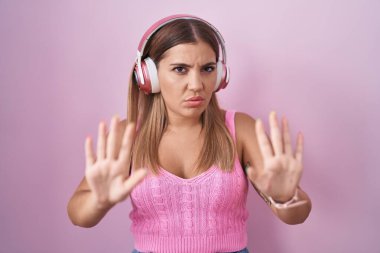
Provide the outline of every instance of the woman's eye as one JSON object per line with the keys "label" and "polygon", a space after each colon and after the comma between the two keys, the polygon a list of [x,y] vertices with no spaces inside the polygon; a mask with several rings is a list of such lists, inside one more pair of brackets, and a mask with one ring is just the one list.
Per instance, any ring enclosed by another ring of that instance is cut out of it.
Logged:
{"label": "woman's eye", "polygon": [[186,69],[183,67],[175,67],[173,70],[178,73],[185,73]]}
{"label": "woman's eye", "polygon": [[216,68],[213,66],[207,66],[209,67],[205,67],[204,70],[207,72],[211,72]]}

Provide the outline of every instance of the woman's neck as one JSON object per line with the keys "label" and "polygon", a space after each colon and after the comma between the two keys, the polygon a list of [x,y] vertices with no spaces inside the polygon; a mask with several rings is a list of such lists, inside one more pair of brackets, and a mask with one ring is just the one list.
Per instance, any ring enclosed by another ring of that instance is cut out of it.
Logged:
{"label": "woman's neck", "polygon": [[183,117],[176,115],[168,115],[168,130],[171,131],[177,132],[178,131],[194,130],[202,127],[201,117]]}

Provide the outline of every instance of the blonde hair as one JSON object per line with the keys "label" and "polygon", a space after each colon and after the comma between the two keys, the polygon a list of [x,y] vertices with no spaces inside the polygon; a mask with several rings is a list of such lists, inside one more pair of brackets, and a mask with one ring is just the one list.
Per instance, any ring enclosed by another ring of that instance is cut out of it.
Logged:
{"label": "blonde hair", "polygon": [[[132,71],[130,75],[128,101],[127,116],[128,122],[137,122],[138,129],[133,149],[132,161],[135,168],[144,167],[151,169],[156,175],[160,167],[158,154],[158,150],[161,139],[168,125],[168,116],[164,100],[160,93],[146,95],[144,92],[139,90]],[[195,171],[198,172],[203,171],[214,165],[218,166],[225,171],[229,171],[233,168],[236,152],[235,142],[225,124],[223,111],[220,108],[215,93],[214,93],[206,109],[201,116],[202,130],[205,131],[203,146],[196,162]],[[149,55],[155,62],[157,66],[165,51],[170,48],[176,45],[186,43],[195,43],[200,40],[204,41],[212,47],[218,59],[219,47],[212,29],[202,22],[195,20],[177,20],[166,25],[155,33],[147,44],[143,57],[144,58]]]}

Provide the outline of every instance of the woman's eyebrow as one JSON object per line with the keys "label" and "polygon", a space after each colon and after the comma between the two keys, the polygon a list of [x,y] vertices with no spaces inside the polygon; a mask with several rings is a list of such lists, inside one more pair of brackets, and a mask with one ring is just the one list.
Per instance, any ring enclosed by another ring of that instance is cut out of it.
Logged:
{"label": "woman's eyebrow", "polygon": [[[193,67],[193,65],[191,65],[184,63],[173,63],[169,65],[172,66],[178,66],[189,67]],[[216,65],[216,62],[209,62],[203,65],[201,66],[203,67],[205,66]]]}

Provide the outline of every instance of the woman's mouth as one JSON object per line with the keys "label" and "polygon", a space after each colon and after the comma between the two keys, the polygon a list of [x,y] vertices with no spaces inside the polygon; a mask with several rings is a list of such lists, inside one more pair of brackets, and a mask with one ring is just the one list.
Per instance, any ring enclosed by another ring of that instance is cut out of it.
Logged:
{"label": "woman's mouth", "polygon": [[202,106],[205,100],[202,96],[192,96],[194,97],[190,97],[185,100],[185,105],[188,107],[198,107]]}

